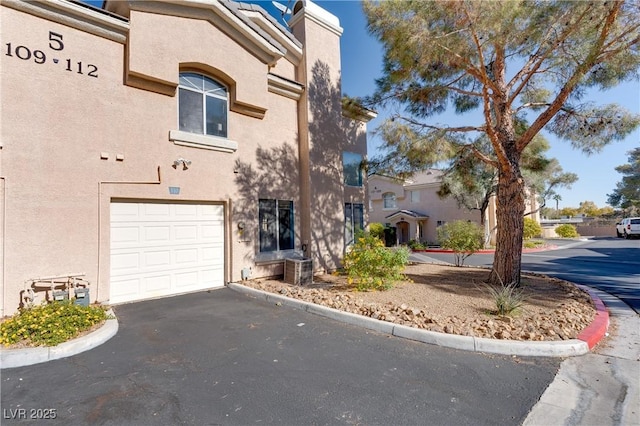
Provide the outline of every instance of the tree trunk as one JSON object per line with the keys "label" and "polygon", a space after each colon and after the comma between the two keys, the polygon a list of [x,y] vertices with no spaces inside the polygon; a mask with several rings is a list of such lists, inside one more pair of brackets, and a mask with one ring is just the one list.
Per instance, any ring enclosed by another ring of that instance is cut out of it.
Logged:
{"label": "tree trunk", "polygon": [[496,285],[520,284],[521,263],[525,204],[525,185],[517,161],[512,161],[508,170],[500,170],[498,178],[498,185],[496,197],[496,218],[498,223],[496,241],[496,248],[492,270],[489,278],[489,282]]}

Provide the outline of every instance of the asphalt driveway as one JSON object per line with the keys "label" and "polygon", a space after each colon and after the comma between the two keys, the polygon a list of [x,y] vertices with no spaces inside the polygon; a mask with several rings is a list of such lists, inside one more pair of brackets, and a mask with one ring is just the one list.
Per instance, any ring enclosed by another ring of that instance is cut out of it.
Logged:
{"label": "asphalt driveway", "polygon": [[55,410],[56,420],[47,422],[69,425],[266,424],[302,425],[331,424],[398,425],[402,424],[471,425],[520,424],[554,377],[561,360],[545,358],[522,358],[471,353],[414,342],[365,330],[311,314],[262,302],[225,288],[218,290],[114,307],[120,326],[118,334],[106,343],[92,350],[69,358],[31,366],[2,370],[1,394],[2,424],[23,423],[47,409]]}

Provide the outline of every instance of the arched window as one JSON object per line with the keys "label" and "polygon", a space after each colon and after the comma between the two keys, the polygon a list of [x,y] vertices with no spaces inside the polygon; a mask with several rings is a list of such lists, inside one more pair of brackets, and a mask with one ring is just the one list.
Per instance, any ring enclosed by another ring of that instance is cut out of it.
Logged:
{"label": "arched window", "polygon": [[383,201],[383,208],[386,209],[391,209],[396,208],[396,198],[395,194],[391,192],[387,192],[382,195]]}
{"label": "arched window", "polygon": [[193,133],[223,137],[227,138],[228,92],[226,87],[210,78],[202,75],[190,72],[180,73],[179,82],[179,130]]}

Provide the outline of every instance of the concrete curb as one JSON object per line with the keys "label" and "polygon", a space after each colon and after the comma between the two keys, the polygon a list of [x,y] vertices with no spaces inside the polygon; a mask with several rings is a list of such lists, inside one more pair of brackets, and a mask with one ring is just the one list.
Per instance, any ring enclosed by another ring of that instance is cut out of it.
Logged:
{"label": "concrete curb", "polygon": [[434,332],[392,323],[315,304],[248,287],[238,283],[228,283],[227,286],[231,289],[278,305],[290,307],[360,327],[399,337],[445,347],[470,351],[508,355],[550,357],[569,357],[583,355],[589,352],[605,335],[609,324],[608,313],[604,304],[590,289],[584,286],[578,286],[589,292],[596,306],[597,311],[596,318],[576,339],[542,342],[491,339]]}
{"label": "concrete curb", "polygon": [[0,349],[0,369],[7,369],[36,364],[72,356],[77,354],[94,348],[104,343],[114,336],[118,330],[118,322],[114,315],[113,311],[109,310],[108,315],[114,317],[111,319],[107,319],[101,327],[93,332],[72,340],[50,347],[38,347],[22,349]]}
{"label": "concrete curb", "polygon": [[596,309],[596,316],[590,325],[581,332],[577,339],[579,339],[586,342],[590,351],[606,334],[610,323],[609,318],[609,314],[605,305],[603,302],[593,290],[588,287],[581,285],[576,285],[585,291],[587,291],[594,302]]}

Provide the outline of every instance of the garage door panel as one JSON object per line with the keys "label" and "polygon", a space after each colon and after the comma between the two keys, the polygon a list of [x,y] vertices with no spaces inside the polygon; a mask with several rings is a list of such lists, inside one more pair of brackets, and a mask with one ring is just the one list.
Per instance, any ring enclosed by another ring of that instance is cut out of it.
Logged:
{"label": "garage door panel", "polygon": [[198,211],[200,206],[195,205],[183,204],[178,204],[174,206],[175,210],[175,216],[182,220],[186,218],[190,218],[197,219],[198,217]]}
{"label": "garage door panel", "polygon": [[171,284],[172,280],[170,274],[164,274],[162,275],[152,275],[144,278],[143,283],[145,294],[152,297],[166,295],[171,293]]}
{"label": "garage door panel", "polygon": [[111,280],[111,301],[117,301],[134,300],[133,298],[139,294],[141,289],[141,279],[123,279],[121,280]]}
{"label": "garage door panel", "polygon": [[144,266],[149,268],[160,267],[170,267],[172,263],[171,254],[171,250],[164,250],[160,251],[151,251],[145,252],[144,259],[145,259]]}
{"label": "garage door panel", "polygon": [[224,285],[224,209],[222,205],[151,203],[111,203],[111,303],[116,303],[169,295],[183,292],[200,290]]}
{"label": "garage door panel", "polygon": [[209,225],[204,225],[201,227],[202,231],[202,234],[203,238],[222,238],[222,224],[220,223],[217,223]]}
{"label": "garage door panel", "polygon": [[212,283],[212,287],[224,286],[223,278],[223,268],[219,267],[201,271],[201,279],[207,282]]}
{"label": "garage door panel", "polygon": [[111,238],[112,248],[115,243],[118,246],[122,246],[127,244],[136,243],[140,243],[140,234],[138,226],[118,226],[116,227],[112,226],[111,233]]}
{"label": "garage door panel", "polygon": [[[199,250],[196,248],[192,248],[190,249],[181,249],[175,251],[175,262],[182,265],[191,263],[194,264],[198,264],[199,260]],[[204,251],[204,249],[201,250]]]}
{"label": "garage door panel", "polygon": [[167,204],[153,203],[146,204],[141,204],[143,213],[142,214],[142,219],[147,220],[157,220],[162,219],[166,220],[170,219],[170,215],[171,205]]}
{"label": "garage door panel", "polygon": [[174,227],[175,233],[175,239],[179,241],[194,241],[198,239],[198,227],[194,225],[177,225]]}
{"label": "garage door panel", "polygon": [[143,228],[145,232],[145,240],[149,242],[158,241],[165,242],[169,240],[170,238],[171,227],[168,224],[163,226],[151,226]]}
{"label": "garage door panel", "polygon": [[111,256],[111,265],[112,271],[116,271],[120,275],[140,269],[141,265],[140,258],[140,254],[136,252],[131,252],[129,253],[121,253],[115,254]]}
{"label": "garage door panel", "polygon": [[198,282],[200,282],[200,274],[197,272],[187,272],[183,273],[176,273],[175,278],[176,287],[180,289],[186,290],[193,287],[197,286]]}
{"label": "garage door panel", "polygon": [[201,210],[201,214],[203,218],[208,219],[217,220],[224,216],[224,210],[223,206],[219,205],[205,205]]}
{"label": "garage door panel", "polygon": [[138,218],[140,215],[140,205],[135,203],[112,203],[110,207],[111,207],[111,222],[120,222]]}
{"label": "garage door panel", "polygon": [[224,250],[222,246],[209,246],[211,247],[204,248],[201,252],[202,260],[205,261],[212,261],[217,258],[218,258],[222,255],[223,255]]}

